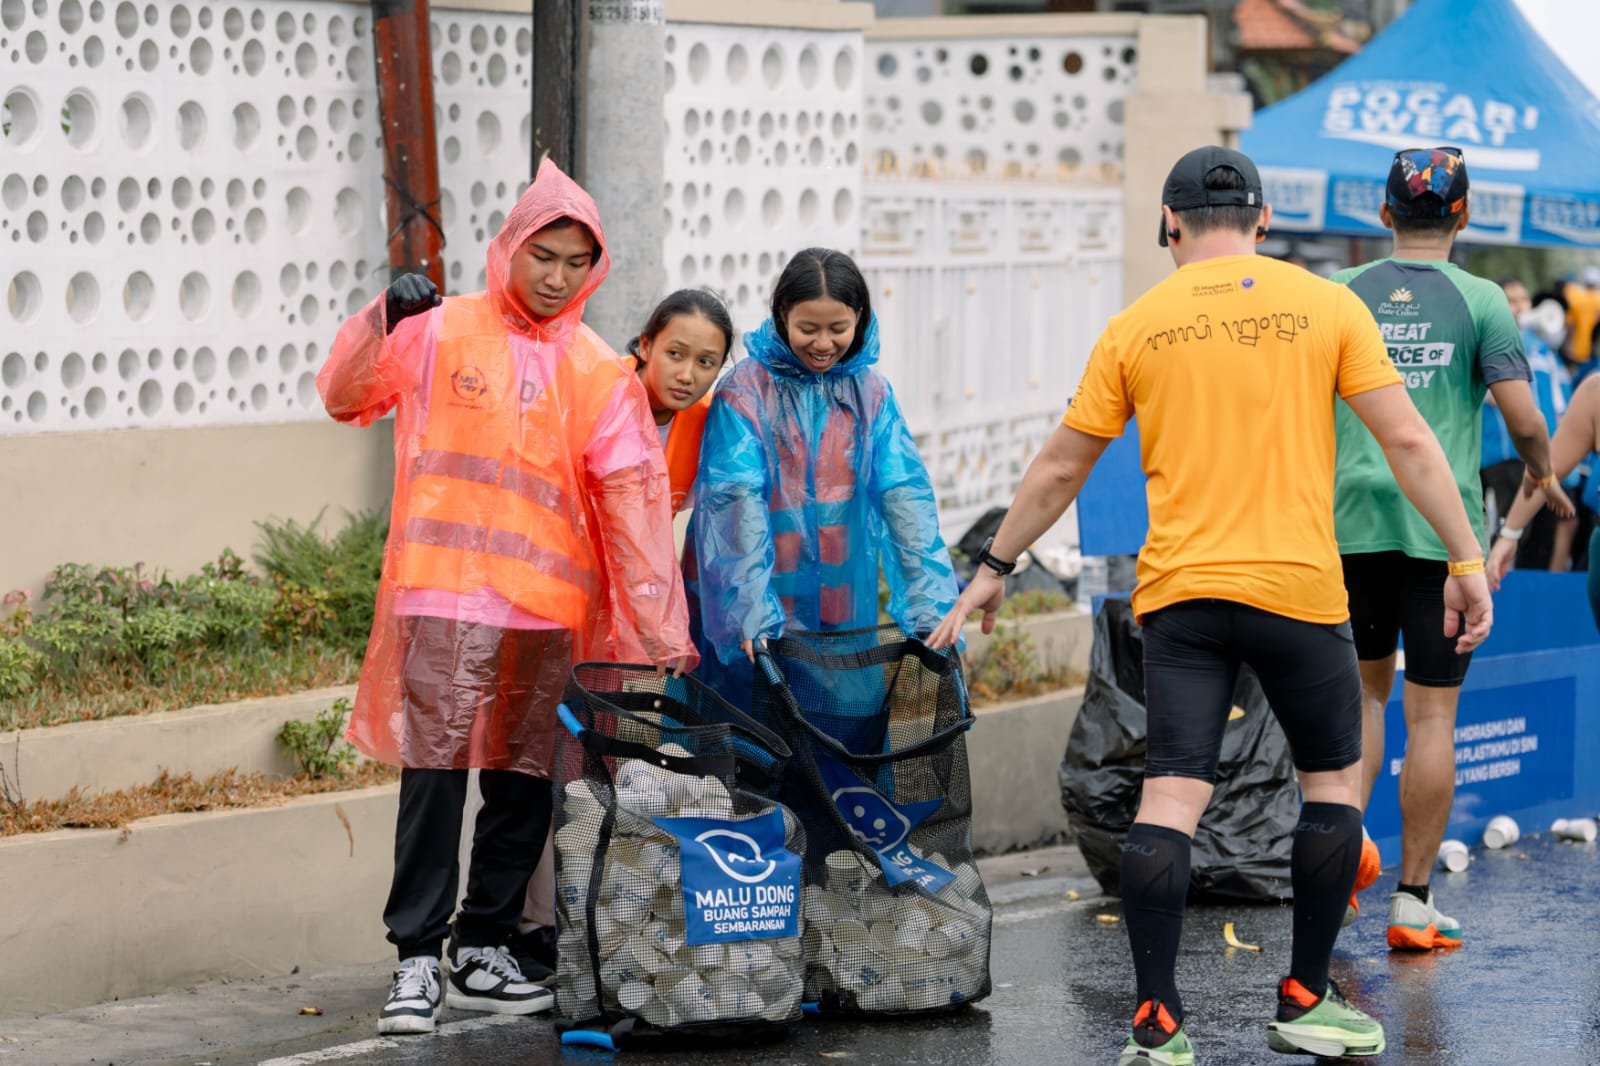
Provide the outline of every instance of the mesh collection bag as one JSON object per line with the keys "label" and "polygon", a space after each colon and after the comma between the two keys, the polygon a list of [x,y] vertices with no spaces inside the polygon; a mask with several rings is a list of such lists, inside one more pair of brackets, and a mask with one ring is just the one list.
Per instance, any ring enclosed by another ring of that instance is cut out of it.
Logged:
{"label": "mesh collection bag", "polygon": [[977,1001],[990,993],[989,956],[992,909],[973,859],[970,828],[971,788],[964,734],[972,723],[958,657],[932,650],[890,625],[864,630],[793,634],[774,641],[758,654],[753,716],[783,736],[793,753],[775,794],[807,827],[803,898],[806,999],[828,1013],[895,1014],[947,1010]]}
{"label": "mesh collection bag", "polygon": [[654,667],[590,663],[575,666],[560,713],[555,766],[558,945],[557,1009],[564,1042],[611,1046],[648,1037],[758,1038],[779,1035],[801,1017],[802,979],[800,867],[806,839],[800,821],[769,797],[790,751],[781,739],[732,707],[694,678],[658,677]]}

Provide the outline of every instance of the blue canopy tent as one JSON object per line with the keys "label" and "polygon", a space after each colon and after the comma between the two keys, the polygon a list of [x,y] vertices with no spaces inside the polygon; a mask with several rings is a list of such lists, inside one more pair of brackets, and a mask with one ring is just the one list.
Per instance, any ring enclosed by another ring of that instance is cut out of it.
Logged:
{"label": "blue canopy tent", "polygon": [[1405,14],[1351,58],[1307,88],[1256,115],[1253,127],[1242,135],[1242,149],[1258,164],[1276,230],[1361,236],[1385,234],[1378,215],[1392,153],[1403,148],[1454,145],[1463,148],[1471,179],[1470,224],[1462,239],[1484,243],[1600,247],[1600,104],[1522,16],[1512,0],[1416,0]]}

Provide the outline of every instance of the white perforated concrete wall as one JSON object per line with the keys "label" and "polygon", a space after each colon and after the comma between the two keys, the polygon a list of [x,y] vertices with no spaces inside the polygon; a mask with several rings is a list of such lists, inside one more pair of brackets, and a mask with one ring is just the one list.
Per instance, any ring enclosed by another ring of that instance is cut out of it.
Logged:
{"label": "white perforated concrete wall", "polygon": [[[0,0],[0,193],[5,307],[0,319],[0,434],[147,426],[226,424],[323,417],[313,379],[338,323],[387,284],[385,209],[370,20],[361,5],[284,0],[265,3]],[[435,9],[432,27],[447,269],[451,289],[469,290],[482,284],[482,251],[528,174],[529,18]]]}
{"label": "white perforated concrete wall", "polygon": [[1134,37],[1018,37],[1011,38],[873,40],[869,46],[864,88],[869,167],[872,173],[969,178],[988,177],[1117,182],[1122,170],[1125,101],[1133,87],[1137,57]]}
{"label": "white perforated concrete wall", "polygon": [[670,288],[705,285],[723,294],[741,331],[754,328],[765,316],[773,284],[790,256],[808,246],[826,246],[855,253],[860,244],[862,34],[858,31],[826,31],[669,23],[667,37],[666,125],[665,258]]}

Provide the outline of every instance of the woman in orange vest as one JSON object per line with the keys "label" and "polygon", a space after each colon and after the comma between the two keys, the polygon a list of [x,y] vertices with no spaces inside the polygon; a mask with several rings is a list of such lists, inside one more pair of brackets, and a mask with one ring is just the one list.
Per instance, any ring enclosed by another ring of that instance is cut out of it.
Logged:
{"label": "woman in orange vest", "polygon": [[662,441],[671,488],[672,509],[675,515],[688,504],[699,463],[702,436],[711,401],[710,390],[731,352],[735,332],[728,311],[716,296],[702,289],[681,289],[660,301],[636,339],[629,343],[625,361],[637,367]]}
{"label": "woman in orange vest", "polygon": [[[552,811],[551,778],[556,714],[574,658],[619,633],[649,661],[684,668],[693,652],[672,538],[668,481],[644,389],[608,346],[581,322],[585,303],[607,274],[609,261],[595,203],[571,179],[546,160],[487,249],[487,291],[442,299],[423,275],[406,275],[342,325],[317,385],[333,418],[363,426],[394,409],[395,489],[373,628],[348,736],[367,755],[402,768],[392,887],[384,918],[401,961],[377,1027],[384,1033],[431,1033],[443,1006],[521,1015],[550,1008],[553,995],[527,979],[507,949]],[[466,894],[455,920],[447,984],[438,964],[457,896],[459,841],[470,769],[478,769],[481,793]]]}

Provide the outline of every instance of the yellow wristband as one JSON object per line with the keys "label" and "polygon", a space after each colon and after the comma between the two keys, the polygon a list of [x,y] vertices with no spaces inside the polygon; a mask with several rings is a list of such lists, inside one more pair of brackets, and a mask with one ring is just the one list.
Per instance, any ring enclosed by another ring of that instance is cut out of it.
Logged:
{"label": "yellow wristband", "polygon": [[1485,561],[1481,557],[1473,560],[1453,561],[1448,563],[1448,572],[1450,576],[1463,576],[1478,573],[1483,573],[1485,569]]}
{"label": "yellow wristband", "polygon": [[1547,488],[1554,487],[1558,481],[1556,474],[1553,471],[1544,477],[1536,480],[1536,484],[1541,488]]}

